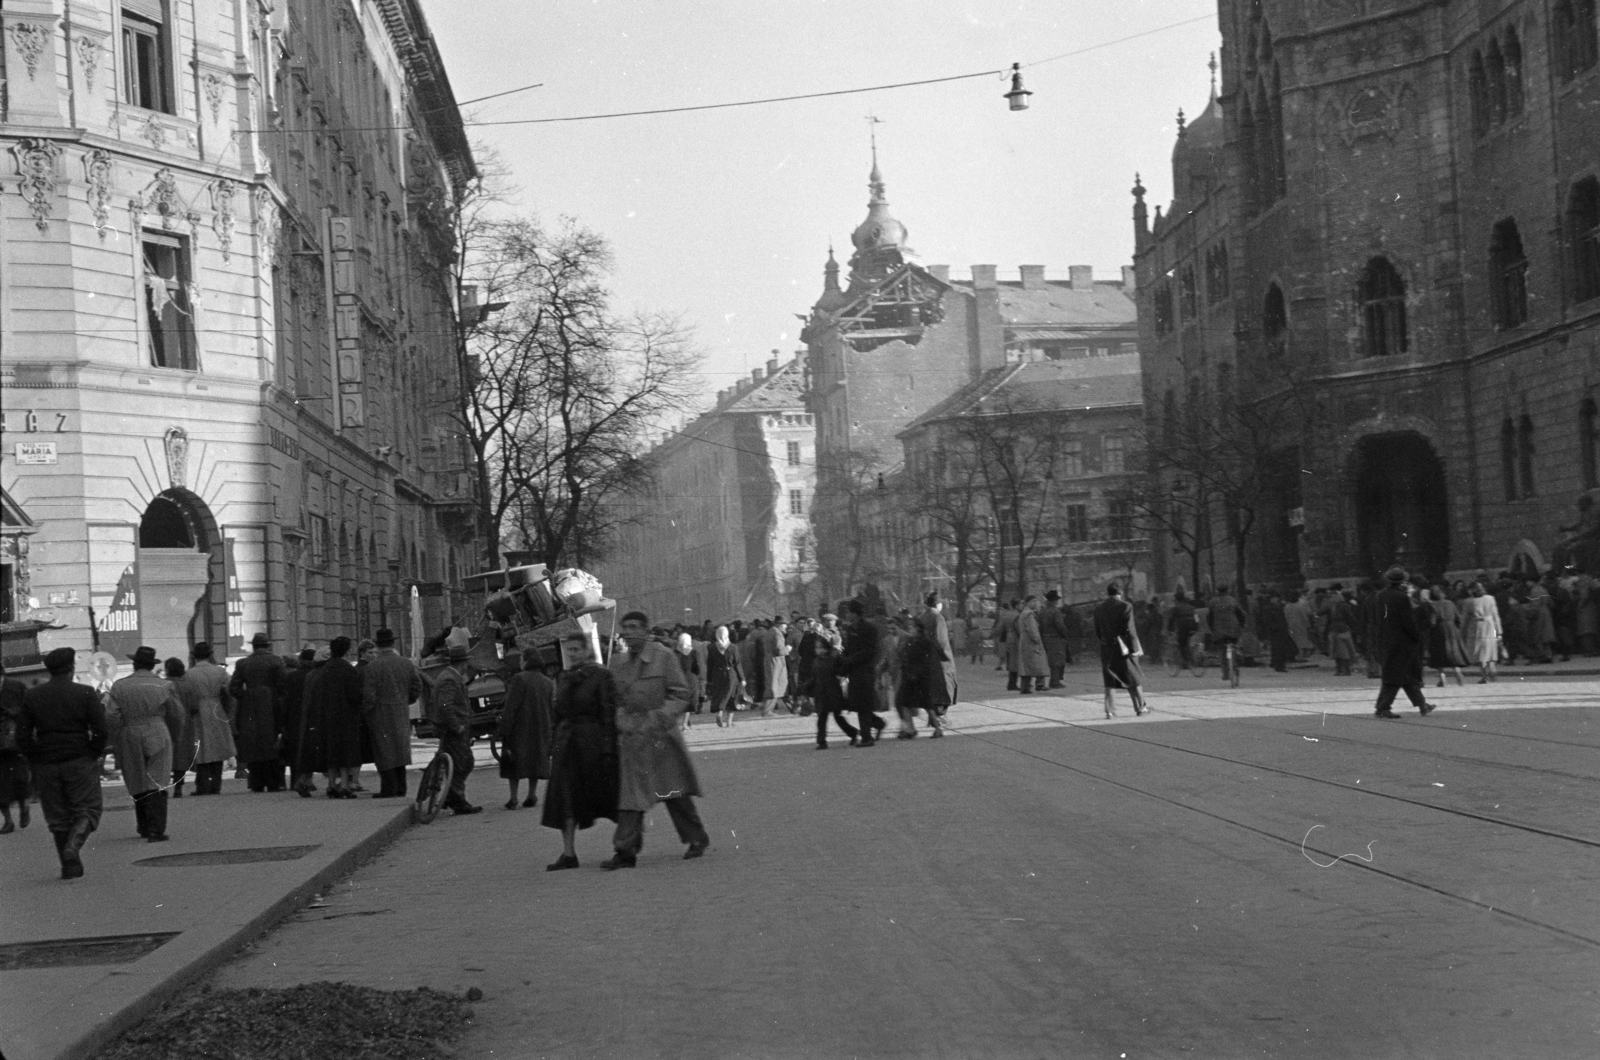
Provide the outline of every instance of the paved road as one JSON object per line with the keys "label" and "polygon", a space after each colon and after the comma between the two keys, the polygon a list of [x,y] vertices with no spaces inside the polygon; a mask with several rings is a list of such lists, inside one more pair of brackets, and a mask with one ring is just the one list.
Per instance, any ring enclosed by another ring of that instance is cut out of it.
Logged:
{"label": "paved road", "polygon": [[[639,869],[604,874],[608,827],[580,835],[581,871],[545,874],[560,841],[530,810],[503,811],[500,782],[475,778],[471,794],[491,811],[412,830],[381,857],[228,966],[216,981],[231,987],[335,979],[386,987],[482,988],[487,995],[460,1056],[571,1057],[1588,1057],[1600,1054],[1600,917],[1593,898],[1600,871],[1600,715],[1595,682],[1449,688],[1433,718],[1384,723],[1366,717],[1374,685],[1359,678],[1325,692],[1294,677],[1244,698],[1210,685],[1164,689],[1155,719],[1102,721],[1093,695],[993,698],[993,707],[957,707],[955,737],[814,751],[801,721],[742,722],[731,732],[695,727],[713,852],[685,863],[663,814],[654,814]],[[987,692],[988,675],[972,673],[968,686]]]}

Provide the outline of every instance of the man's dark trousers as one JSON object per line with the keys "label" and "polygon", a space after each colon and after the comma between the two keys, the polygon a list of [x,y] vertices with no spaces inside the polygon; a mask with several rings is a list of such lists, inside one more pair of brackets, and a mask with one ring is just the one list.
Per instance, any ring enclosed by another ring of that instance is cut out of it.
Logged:
{"label": "man's dark trousers", "polygon": [[469,735],[464,734],[444,734],[440,740],[440,750],[451,757],[453,765],[452,783],[444,805],[452,809],[467,805],[465,790],[467,779],[474,767],[474,760]]}
{"label": "man's dark trousers", "polygon": [[1410,703],[1420,710],[1425,704],[1425,699],[1419,681],[1411,681],[1403,685],[1385,683],[1381,685],[1375,706],[1375,712],[1380,713],[1388,712],[1396,698],[1398,692],[1403,689]]}
{"label": "man's dark trousers", "polygon": [[[709,846],[709,837],[704,828],[692,798],[688,796],[679,796],[663,801],[682,843]],[[619,810],[613,845],[618,854],[635,858],[643,847],[644,811]]]}
{"label": "man's dark trousers", "polygon": [[72,831],[74,825],[83,822],[86,826],[85,836],[97,828],[101,817],[103,804],[98,760],[81,758],[58,763],[33,763],[32,768],[33,780],[48,830],[63,837]]}

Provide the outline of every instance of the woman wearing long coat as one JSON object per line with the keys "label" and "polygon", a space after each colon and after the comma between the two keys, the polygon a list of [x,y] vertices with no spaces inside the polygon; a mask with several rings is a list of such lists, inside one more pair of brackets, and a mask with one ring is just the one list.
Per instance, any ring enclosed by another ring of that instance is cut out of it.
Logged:
{"label": "woman wearing long coat", "polygon": [[568,667],[557,683],[551,713],[553,725],[551,767],[540,824],[563,831],[564,854],[546,869],[551,870],[579,867],[574,845],[576,830],[590,828],[598,818],[617,819],[619,790],[616,721],[617,697],[616,683],[610,671],[593,661],[588,641],[576,638],[562,642],[562,654]]}
{"label": "woman wearing long coat", "polygon": [[1021,694],[1031,694],[1036,680],[1042,690],[1049,675],[1049,660],[1044,645],[1036,611],[1036,598],[1030,597],[1025,602],[1016,620],[1016,664]]}
{"label": "woman wearing long coat", "polygon": [[549,777],[552,736],[552,710],[556,685],[538,669],[538,654],[528,651],[524,669],[508,681],[497,734],[501,749],[499,773],[510,784],[510,796],[505,808],[517,808],[517,792],[520,781],[528,780],[528,791],[522,807],[537,806],[536,781]]}
{"label": "woman wearing long coat", "polygon": [[1444,687],[1444,670],[1453,670],[1459,686],[1465,682],[1459,668],[1467,663],[1459,626],[1461,614],[1455,604],[1446,597],[1438,585],[1428,591],[1428,597],[1421,605],[1431,613],[1427,636],[1427,654],[1429,666],[1438,671],[1438,687]]}
{"label": "woman wearing long coat", "polygon": [[362,762],[361,734],[362,724],[362,693],[361,676],[346,655],[351,645],[348,637],[338,637],[330,645],[330,658],[323,669],[315,691],[324,727],[325,770],[329,780],[328,798],[353,798],[355,776]]}
{"label": "woman wearing long coat", "polygon": [[325,726],[320,687],[330,655],[328,647],[316,649],[311,661],[302,660],[301,666],[304,677],[301,683],[297,709],[288,713],[286,739],[295,790],[303,797],[309,797],[314,789],[312,774],[326,771]]}
{"label": "woman wearing long coat", "polygon": [[718,727],[732,725],[734,712],[744,687],[744,675],[737,646],[732,643],[727,626],[718,626],[706,651],[706,683],[710,709],[716,715]]}
{"label": "woman wearing long coat", "polygon": [[1463,637],[1469,662],[1480,665],[1480,685],[1494,679],[1502,633],[1498,607],[1494,598],[1487,595],[1481,583],[1474,582],[1469,591],[1471,595],[1462,602],[1463,620]]}

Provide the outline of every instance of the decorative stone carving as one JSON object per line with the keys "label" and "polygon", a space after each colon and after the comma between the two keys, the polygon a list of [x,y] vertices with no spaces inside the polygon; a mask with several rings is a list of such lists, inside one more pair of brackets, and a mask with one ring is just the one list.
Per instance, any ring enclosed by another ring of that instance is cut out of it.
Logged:
{"label": "decorative stone carving", "polygon": [[174,489],[187,489],[187,464],[189,448],[189,441],[186,429],[174,425],[166,430],[163,441],[169,476],[170,487]]}
{"label": "decorative stone carving", "polygon": [[207,73],[203,79],[202,84],[202,91],[210,107],[214,123],[220,120],[220,108],[222,103],[224,87],[223,79],[215,73]]}
{"label": "decorative stone carving", "polygon": [[114,169],[112,157],[106,150],[96,148],[90,151],[83,158],[87,188],[87,199],[99,237],[104,240],[109,229],[110,219],[110,205],[113,191]]}
{"label": "decorative stone carving", "polygon": [[258,187],[254,192],[257,232],[260,243],[260,255],[263,262],[269,265],[276,261],[282,225],[281,214],[275,200],[270,192],[264,187]]}
{"label": "decorative stone carving", "polygon": [[95,80],[102,54],[100,46],[94,39],[87,35],[80,35],[75,43],[79,64],[83,72],[84,82],[87,89],[92,92],[95,86]]}
{"label": "decorative stone carving", "polygon": [[146,211],[146,204],[141,194],[130,199],[128,206],[130,214],[130,232],[135,239],[139,238],[139,233],[142,228],[143,218]]}
{"label": "decorative stone carving", "polygon": [[1343,102],[1338,126],[1341,137],[1347,146],[1363,139],[1382,138],[1394,142],[1401,129],[1405,99],[1409,92],[1408,86],[1401,84],[1370,84],[1355,91]]}
{"label": "decorative stone carving", "polygon": [[220,178],[210,186],[214,214],[213,229],[217,237],[224,261],[231,261],[231,245],[236,223],[234,201],[238,185],[227,178]]}
{"label": "decorative stone carving", "polygon": [[52,141],[41,139],[24,139],[12,145],[12,152],[16,158],[19,176],[19,192],[28,203],[38,229],[42,232],[48,231],[48,221],[57,186],[56,163],[63,150]]}
{"label": "decorative stone carving", "polygon": [[202,222],[200,211],[191,208],[185,203],[179,190],[176,176],[171,169],[163,167],[155,173],[150,183],[129,204],[136,232],[142,221],[144,213],[152,207],[160,215],[162,226],[173,229],[181,222],[186,222],[194,236],[198,239]]}
{"label": "decorative stone carving", "polygon": [[11,23],[8,27],[12,37],[14,47],[24,64],[29,80],[34,80],[41,59],[50,43],[50,33],[45,27],[35,22],[18,20]]}
{"label": "decorative stone carving", "polygon": [[160,150],[166,142],[168,130],[152,115],[147,117],[138,134],[148,141],[154,149]]}

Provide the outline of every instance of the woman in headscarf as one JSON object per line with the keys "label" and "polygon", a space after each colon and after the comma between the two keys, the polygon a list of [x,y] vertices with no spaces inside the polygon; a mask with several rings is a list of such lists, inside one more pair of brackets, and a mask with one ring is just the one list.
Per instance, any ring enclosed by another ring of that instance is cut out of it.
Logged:
{"label": "woman in headscarf", "polygon": [[690,728],[692,715],[699,713],[703,708],[703,685],[701,668],[695,649],[693,639],[689,633],[685,631],[677,634],[675,645],[675,652],[689,687],[689,705],[683,715],[683,728]]}
{"label": "woman in headscarf", "polygon": [[1442,585],[1435,584],[1427,591],[1427,598],[1418,610],[1425,608],[1433,614],[1428,626],[1427,652],[1429,665],[1438,672],[1437,687],[1445,687],[1445,670],[1452,670],[1459,686],[1465,683],[1460,667],[1467,664],[1460,628],[1460,612],[1456,605],[1445,596]]}
{"label": "woman in headscarf", "polygon": [[731,642],[728,626],[717,626],[707,653],[705,678],[710,709],[715,715],[719,728],[733,724],[733,714],[745,681],[738,650]]}
{"label": "woman in headscarf", "polygon": [[505,805],[508,810],[518,808],[517,794],[520,782],[526,780],[528,785],[527,795],[520,805],[529,808],[537,805],[537,780],[550,777],[550,753],[552,734],[551,713],[556,685],[540,671],[540,653],[531,649],[522,654],[523,668],[508,681],[497,734],[500,745],[499,775],[509,782],[509,798]]}
{"label": "woman in headscarf", "polygon": [[618,755],[615,723],[617,691],[612,672],[594,660],[591,644],[583,634],[571,634],[560,642],[565,668],[557,685],[552,714],[554,724],[551,767],[541,825],[562,830],[563,854],[546,868],[549,872],[580,867],[574,844],[577,830],[591,827],[598,818],[617,819],[619,792]]}

